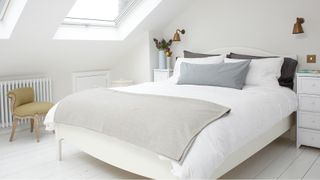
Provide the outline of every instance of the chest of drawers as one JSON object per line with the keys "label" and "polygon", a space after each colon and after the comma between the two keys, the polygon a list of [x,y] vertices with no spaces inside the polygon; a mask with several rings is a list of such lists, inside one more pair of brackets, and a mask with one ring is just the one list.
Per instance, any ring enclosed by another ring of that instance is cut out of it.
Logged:
{"label": "chest of drawers", "polygon": [[297,122],[297,147],[301,147],[299,146],[304,145],[320,148],[320,74],[316,74],[298,73],[297,76],[297,82],[298,80],[297,88],[299,103]]}

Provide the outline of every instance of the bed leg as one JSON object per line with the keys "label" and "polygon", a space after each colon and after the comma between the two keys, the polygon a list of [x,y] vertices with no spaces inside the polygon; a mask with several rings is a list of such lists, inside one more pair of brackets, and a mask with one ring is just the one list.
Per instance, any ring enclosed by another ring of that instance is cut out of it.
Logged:
{"label": "bed leg", "polygon": [[57,142],[57,144],[58,148],[57,146],[58,153],[58,160],[61,161],[62,161],[62,141],[65,139],[59,139]]}

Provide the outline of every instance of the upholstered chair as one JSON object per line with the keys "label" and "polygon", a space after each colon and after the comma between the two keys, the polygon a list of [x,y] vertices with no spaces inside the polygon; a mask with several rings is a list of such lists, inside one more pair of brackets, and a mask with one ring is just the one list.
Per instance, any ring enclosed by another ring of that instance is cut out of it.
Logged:
{"label": "upholstered chair", "polygon": [[34,129],[37,142],[39,142],[40,135],[39,124],[41,117],[45,116],[49,110],[53,105],[52,103],[42,102],[34,102],[34,92],[33,88],[18,88],[8,93],[8,96],[11,100],[11,110],[13,117],[13,123],[12,130],[10,138],[10,142],[13,141],[14,136],[18,121],[24,119],[29,119],[31,123],[31,131],[32,133]]}

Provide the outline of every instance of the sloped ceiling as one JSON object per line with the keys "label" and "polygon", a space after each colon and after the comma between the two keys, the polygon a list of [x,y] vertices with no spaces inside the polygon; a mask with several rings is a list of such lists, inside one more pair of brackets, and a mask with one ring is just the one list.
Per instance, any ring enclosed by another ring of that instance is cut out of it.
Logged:
{"label": "sloped ceiling", "polygon": [[28,0],[28,1],[18,21],[10,39],[4,40],[0,40],[0,79],[7,77],[28,75],[41,74],[49,74],[53,79],[55,84],[63,86],[68,83],[67,89],[64,94],[71,91],[71,72],[84,70],[105,69],[112,68],[112,65],[121,60],[117,58],[127,50],[134,46],[145,32],[155,30],[161,31],[171,19],[178,14],[189,0],[163,0],[160,4],[124,41],[85,41],[53,40],[54,35],[62,21],[76,0]]}

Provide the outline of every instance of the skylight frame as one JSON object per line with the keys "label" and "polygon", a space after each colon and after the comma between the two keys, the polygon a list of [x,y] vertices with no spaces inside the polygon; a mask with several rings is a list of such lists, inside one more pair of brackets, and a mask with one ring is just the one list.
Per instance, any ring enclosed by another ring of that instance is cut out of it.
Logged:
{"label": "skylight frame", "polygon": [[143,0],[131,0],[127,6],[124,9],[117,17],[115,20],[110,20],[96,19],[84,18],[66,17],[65,18],[62,24],[65,25],[72,25],[90,27],[90,26],[103,27],[118,27],[121,22],[122,19],[133,10],[138,3],[142,1]]}
{"label": "skylight frame", "polygon": [[3,0],[5,1],[3,6],[1,10],[0,8],[0,21],[3,21],[4,18],[8,8],[10,1],[11,0]]}

